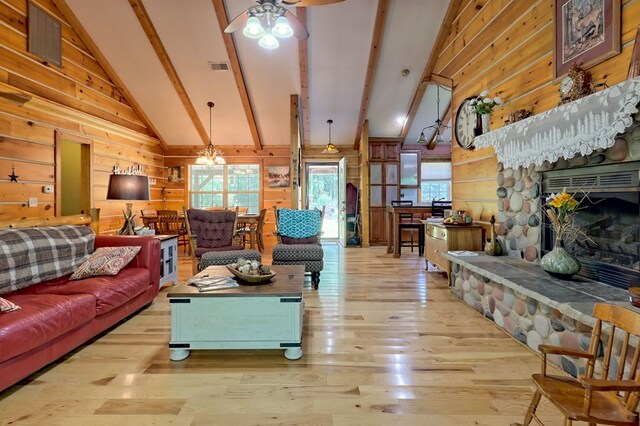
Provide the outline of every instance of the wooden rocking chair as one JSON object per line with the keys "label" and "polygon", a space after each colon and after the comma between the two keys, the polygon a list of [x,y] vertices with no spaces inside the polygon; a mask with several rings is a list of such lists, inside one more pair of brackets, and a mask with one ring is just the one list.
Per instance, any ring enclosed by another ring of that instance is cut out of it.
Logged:
{"label": "wooden rocking chair", "polygon": [[[640,348],[630,346],[630,342],[638,346],[638,339],[630,337],[640,335],[640,315],[622,306],[595,304],[593,314],[596,319],[588,352],[540,344],[539,349],[542,353],[542,373],[532,375],[536,390],[523,423],[515,423],[511,426],[527,426],[534,418],[538,424],[544,425],[536,415],[536,410],[542,396],[548,398],[561,412],[565,418],[564,425],[570,426],[574,420],[584,422],[590,425],[638,425],[638,415],[637,410],[640,391],[637,370],[640,357]],[[546,374],[546,358],[549,354],[583,358],[588,360],[584,376],[576,378]],[[608,323],[612,328],[604,330],[608,334],[602,362],[597,360],[601,342],[603,323]],[[617,353],[618,368],[614,371],[611,367]],[[621,345],[620,352],[614,350],[615,340]],[[612,337],[618,333],[618,340]]]}

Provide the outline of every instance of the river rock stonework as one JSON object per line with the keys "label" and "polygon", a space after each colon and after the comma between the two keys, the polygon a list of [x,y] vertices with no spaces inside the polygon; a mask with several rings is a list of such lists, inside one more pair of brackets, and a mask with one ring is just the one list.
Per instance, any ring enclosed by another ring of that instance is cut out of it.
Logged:
{"label": "river rock stonework", "polygon": [[521,167],[517,169],[505,168],[502,163],[498,163],[497,186],[496,194],[498,199],[497,206],[498,213],[496,227],[498,238],[503,248],[507,250],[509,255],[516,256],[530,262],[538,262],[540,258],[541,243],[542,207],[544,202],[541,198],[542,184],[542,173],[546,171],[584,167],[593,164],[606,164],[636,161],[640,160],[640,113],[634,117],[634,124],[616,138],[615,144],[607,150],[597,150],[587,156],[577,156],[569,160],[560,159],[554,163],[545,162],[542,166]]}
{"label": "river rock stonework", "polygon": [[[453,294],[482,315],[496,324],[516,339],[539,353],[538,345],[546,344],[573,349],[588,350],[591,337],[591,327],[563,314],[559,311],[541,302],[454,263],[450,279]],[[573,376],[585,373],[586,360],[556,355],[548,355],[549,361]],[[613,359],[610,375],[615,375],[620,359]],[[607,336],[603,336],[601,347],[606,344]],[[595,365],[598,369],[599,362]]]}

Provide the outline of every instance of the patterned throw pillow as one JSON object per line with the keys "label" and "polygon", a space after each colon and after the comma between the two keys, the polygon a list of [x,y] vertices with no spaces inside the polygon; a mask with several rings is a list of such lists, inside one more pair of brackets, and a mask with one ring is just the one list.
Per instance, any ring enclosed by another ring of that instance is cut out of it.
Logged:
{"label": "patterned throw pillow", "polygon": [[70,280],[77,280],[95,276],[116,275],[133,259],[140,250],[140,246],[124,246],[122,247],[103,247],[96,249],[89,259],[87,260],[71,275]]}
{"label": "patterned throw pillow", "polygon": [[2,298],[0,298],[0,314],[2,314],[12,312],[17,310],[21,308],[10,301]]}

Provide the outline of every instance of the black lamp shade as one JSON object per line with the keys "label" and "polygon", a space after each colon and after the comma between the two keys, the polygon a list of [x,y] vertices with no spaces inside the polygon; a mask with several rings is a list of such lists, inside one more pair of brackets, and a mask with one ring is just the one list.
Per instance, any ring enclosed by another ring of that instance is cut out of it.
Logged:
{"label": "black lamp shade", "polygon": [[107,196],[107,200],[149,200],[149,185],[148,176],[119,174],[110,174]]}

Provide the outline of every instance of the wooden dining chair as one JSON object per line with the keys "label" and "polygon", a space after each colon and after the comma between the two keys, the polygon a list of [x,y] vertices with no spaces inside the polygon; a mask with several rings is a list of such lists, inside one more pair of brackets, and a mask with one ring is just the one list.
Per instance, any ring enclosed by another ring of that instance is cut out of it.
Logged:
{"label": "wooden dining chair", "polygon": [[156,229],[156,223],[158,216],[157,210],[149,209],[142,209],[141,212],[141,218],[143,222],[144,226],[150,227],[148,228],[150,229]]}
{"label": "wooden dining chair", "polygon": [[244,245],[246,245],[248,236],[250,238],[251,228],[253,226],[255,226],[254,233],[256,240],[255,242],[258,248],[259,252],[263,252],[264,248],[264,243],[262,237],[262,231],[266,214],[267,209],[262,209],[259,214],[255,224],[245,223],[240,222],[240,217],[238,220],[239,223],[238,228],[238,234],[242,236],[242,240]]}
{"label": "wooden dining chair", "polygon": [[[532,376],[536,389],[523,423],[513,423],[512,426],[527,426],[534,418],[538,424],[544,425],[535,412],[542,396],[544,396],[557,407],[565,418],[564,425],[569,426],[575,421],[585,422],[590,425],[612,425],[625,426],[638,425],[638,402],[640,395],[640,382],[637,372],[640,355],[640,348],[631,346],[630,342],[637,346],[640,333],[640,314],[620,306],[604,304],[595,304],[593,314],[596,319],[588,351],[564,348],[540,344],[539,349],[542,354],[542,372]],[[576,378],[546,374],[546,359],[548,355],[563,355],[588,360],[583,376]],[[604,354],[602,360],[598,357],[604,347]]]}
{"label": "wooden dining chair", "polygon": [[187,230],[183,220],[179,218],[177,210],[158,210],[157,215],[157,226],[158,228],[156,232],[163,235],[178,235],[178,246],[185,246],[185,251],[190,250],[189,245],[189,240]]}

